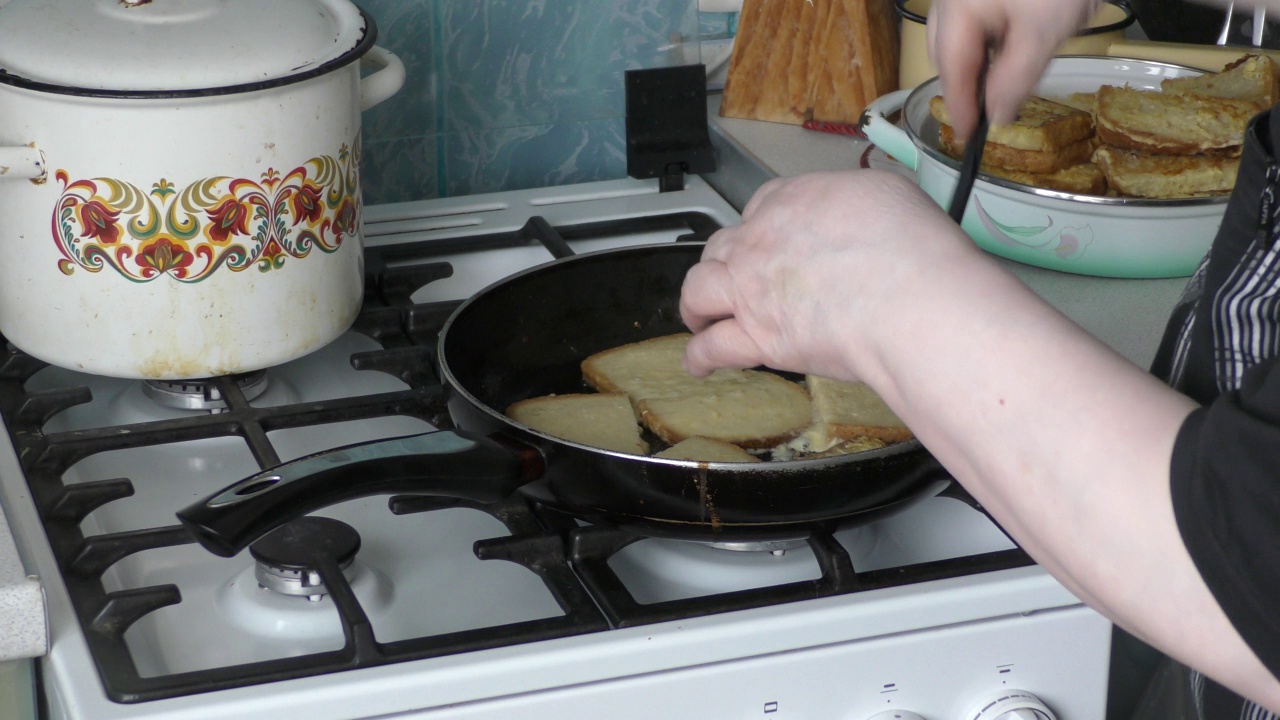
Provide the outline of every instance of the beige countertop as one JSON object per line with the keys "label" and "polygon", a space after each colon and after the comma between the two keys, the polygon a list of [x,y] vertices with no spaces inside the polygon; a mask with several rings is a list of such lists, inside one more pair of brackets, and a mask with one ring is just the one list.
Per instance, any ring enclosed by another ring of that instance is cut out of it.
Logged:
{"label": "beige countertop", "polygon": [[[1131,280],[1090,277],[1040,269],[1001,259],[996,260],[1052,305],[1136,364],[1147,367],[1153,358],[1170,312],[1186,283],[1186,279]],[[868,142],[844,135],[817,132],[790,125],[718,117],[719,95],[709,99],[709,117],[720,164],[717,172],[705,177],[739,209],[757,186],[772,177],[792,176],[808,172],[856,169]]]}
{"label": "beige countertop", "polygon": [[0,661],[36,657],[45,654],[47,647],[47,623],[43,590],[38,578],[29,574],[19,553],[3,507],[0,505]]}

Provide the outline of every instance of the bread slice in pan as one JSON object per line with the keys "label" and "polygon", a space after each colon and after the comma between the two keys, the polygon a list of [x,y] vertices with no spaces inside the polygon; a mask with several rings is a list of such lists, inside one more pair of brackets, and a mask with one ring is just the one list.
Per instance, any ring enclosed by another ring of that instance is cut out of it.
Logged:
{"label": "bread slice in pan", "polygon": [[[1093,134],[1093,119],[1089,113],[1048,99],[1033,96],[1027,99],[1020,110],[1017,120],[1012,124],[990,126],[988,133],[988,146],[984,148],[984,153],[990,149],[990,144],[1001,145],[1011,149],[1038,151],[1053,153],[1059,149],[1088,138]],[[944,100],[939,95],[930,98],[930,112],[941,125],[952,125]]]}
{"label": "bread slice in pan", "polygon": [[806,382],[812,401],[815,426],[820,427],[831,440],[852,440],[864,437],[874,438],[889,443],[901,442],[913,438],[913,433],[884,402],[877,393],[864,383],[842,381],[809,374]]}
{"label": "bread slice in pan", "polygon": [[728,371],[732,374],[710,377],[703,386],[688,394],[640,399],[637,404],[642,424],[667,442],[675,444],[691,437],[701,436],[734,444],[746,448],[769,448],[792,439],[809,425],[811,412],[808,394],[799,385],[771,373],[755,371]]}
{"label": "bread slice in pan", "polygon": [[517,402],[508,407],[506,414],[512,419],[531,428],[565,440],[601,448],[640,455],[648,455],[649,447],[643,439],[629,400],[622,394],[601,393],[597,394],[568,394],[537,397]]}
{"label": "bread slice in pan", "polygon": [[1171,78],[1160,81],[1163,93],[1188,94],[1237,99],[1253,102],[1258,112],[1269,108],[1280,100],[1280,70],[1273,59],[1264,55],[1247,55],[1225,67],[1221,72],[1190,77]]}
{"label": "bread slice in pan", "polygon": [[[1044,150],[1022,150],[987,142],[984,146],[982,164],[984,170],[991,168],[1023,173],[1042,174],[1052,174],[1088,161],[1096,146],[1090,137],[1052,151]],[[953,158],[963,157],[966,143],[955,135],[953,127],[943,124],[939,129],[939,148]]]}
{"label": "bread slice in pan", "polygon": [[701,437],[690,437],[654,455],[657,457],[708,462],[761,462],[760,458],[749,453],[736,445],[722,441]]}
{"label": "bread slice in pan", "polygon": [[1106,175],[1108,186],[1125,195],[1153,198],[1169,198],[1213,195],[1229,193],[1235,185],[1240,159],[1201,155],[1189,156],[1140,154],[1127,150],[1103,146],[1094,153],[1094,161],[1102,173]]}
{"label": "bread slice in pan", "polygon": [[589,356],[582,364],[583,376],[590,385],[603,392],[621,392],[629,397],[642,424],[669,444],[676,444],[690,437],[701,436],[749,448],[767,448],[793,438],[808,426],[810,419],[810,398],[803,387],[772,373],[753,370],[719,370],[704,378],[694,378],[683,369],[682,359],[691,334],[681,333],[617,347]]}
{"label": "bread slice in pan", "polygon": [[694,391],[706,382],[693,377],[683,370],[682,359],[691,334],[679,333],[611,348],[587,357],[581,364],[584,380],[600,392],[624,393],[635,402],[643,398],[679,395]]}
{"label": "bread slice in pan", "polygon": [[1179,155],[1213,154],[1239,158],[1246,124],[1257,112],[1256,104],[1248,100],[1140,90],[1127,87],[1103,86],[1097,92],[1096,123],[1098,138],[1106,145],[1154,154]]}

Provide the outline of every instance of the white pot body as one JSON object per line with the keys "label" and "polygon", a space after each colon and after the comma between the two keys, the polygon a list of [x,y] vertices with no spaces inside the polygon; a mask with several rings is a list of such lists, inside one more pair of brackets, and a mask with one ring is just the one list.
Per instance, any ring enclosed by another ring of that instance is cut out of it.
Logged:
{"label": "white pot body", "polygon": [[354,320],[362,295],[359,63],[352,63],[314,78],[268,89],[209,97],[116,99],[43,92],[0,84],[0,145],[18,154],[24,145],[38,150],[44,175],[34,180],[0,176],[0,333],[23,351],[52,364],[96,374],[149,379],[186,379],[252,371],[282,363],[321,347],[346,330]]}
{"label": "white pot body", "polygon": [[[1085,196],[1039,189],[979,173],[961,226],[982,249],[1020,263],[1076,274],[1124,278],[1163,278],[1191,276],[1207,251],[1221,223],[1228,197],[1160,200]],[[941,93],[939,80],[935,78],[912,90],[900,90],[875,100],[863,115],[862,129],[874,144],[915,171],[917,184],[944,208],[948,206],[958,180],[958,163],[937,148],[938,125],[929,112],[928,99]],[[1064,57],[1052,60],[1036,92],[1050,98],[1096,90],[1102,83],[1156,89],[1163,78],[1199,74],[1203,71],[1167,64],[1116,58]],[[901,123],[888,119],[901,110]]]}

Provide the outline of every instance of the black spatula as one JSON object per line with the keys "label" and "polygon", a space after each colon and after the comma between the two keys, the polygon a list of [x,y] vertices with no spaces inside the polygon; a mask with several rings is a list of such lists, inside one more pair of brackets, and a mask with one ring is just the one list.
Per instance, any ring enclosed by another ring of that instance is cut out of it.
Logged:
{"label": "black spatula", "polygon": [[989,125],[985,107],[985,92],[979,92],[979,115],[976,129],[966,145],[964,154],[961,162],[958,182],[953,195],[949,209],[949,215],[957,224],[961,223],[980,164],[988,132]]}

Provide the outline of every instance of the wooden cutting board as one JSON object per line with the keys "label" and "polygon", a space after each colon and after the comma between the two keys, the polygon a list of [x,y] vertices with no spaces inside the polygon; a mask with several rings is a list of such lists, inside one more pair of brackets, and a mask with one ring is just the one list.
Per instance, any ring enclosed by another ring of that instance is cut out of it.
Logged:
{"label": "wooden cutting board", "polygon": [[898,26],[892,0],[745,0],[721,105],[722,116],[795,124],[811,120],[853,124],[871,101],[897,88],[898,52]]}

